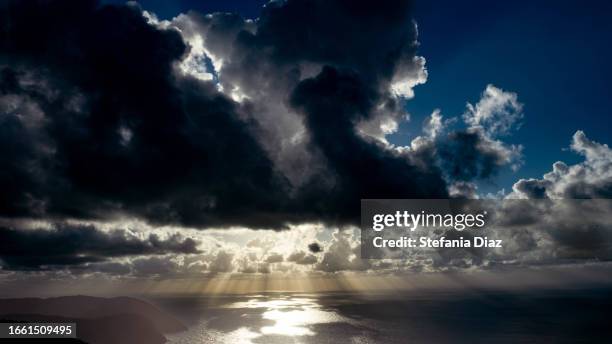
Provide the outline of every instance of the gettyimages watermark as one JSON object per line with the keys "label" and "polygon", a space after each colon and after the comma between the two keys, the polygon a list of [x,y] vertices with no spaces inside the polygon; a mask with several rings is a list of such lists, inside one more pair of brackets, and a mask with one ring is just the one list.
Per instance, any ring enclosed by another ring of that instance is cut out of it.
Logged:
{"label": "gettyimages watermark", "polygon": [[[519,238],[518,234],[528,231],[533,234],[542,235],[563,235],[564,231],[573,233],[583,231],[587,235],[612,224],[612,199],[571,199],[559,200],[507,199],[501,200],[481,199],[477,200],[455,199],[365,199],[361,201],[361,259],[402,259],[414,252],[437,252],[451,250],[464,250],[476,255],[482,250],[497,250],[503,253],[505,245],[514,246]],[[585,237],[585,241],[598,239]]]}

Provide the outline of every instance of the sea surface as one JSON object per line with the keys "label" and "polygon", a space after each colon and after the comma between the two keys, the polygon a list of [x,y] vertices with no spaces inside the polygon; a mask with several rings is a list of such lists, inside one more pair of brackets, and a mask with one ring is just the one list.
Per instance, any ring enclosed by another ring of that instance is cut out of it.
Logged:
{"label": "sea surface", "polygon": [[187,331],[166,336],[172,344],[218,343],[244,344],[251,343],[498,343],[612,343],[612,289],[590,289],[586,290],[499,292],[488,291],[409,293],[391,295],[336,293],[313,294],[301,293],[274,293],[243,295],[226,295],[191,297],[165,297],[152,300],[161,307],[179,316],[189,327]]}

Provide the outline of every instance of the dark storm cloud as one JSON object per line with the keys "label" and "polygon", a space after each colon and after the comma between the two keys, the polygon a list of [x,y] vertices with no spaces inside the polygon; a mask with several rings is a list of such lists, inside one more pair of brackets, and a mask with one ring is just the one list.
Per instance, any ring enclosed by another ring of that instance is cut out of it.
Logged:
{"label": "dark storm cloud", "polygon": [[[204,18],[180,18],[176,21],[178,26],[188,32],[192,22],[202,26],[207,38],[223,37],[234,43],[232,52],[207,45],[217,57],[222,58],[221,83],[228,89],[237,87],[249,95],[248,90],[266,90],[266,96],[273,99],[262,104],[256,99],[246,101],[256,107],[269,107],[268,102],[285,102],[287,107],[278,118],[267,118],[255,113],[254,119],[266,127],[276,127],[291,113],[298,113],[297,121],[306,128],[305,154],[314,157],[315,162],[304,167],[311,170],[309,178],[295,187],[298,191],[292,209],[297,213],[314,212],[315,216],[343,223],[354,222],[358,214],[357,200],[361,198],[434,198],[447,196],[445,183],[436,167],[418,168],[411,163],[408,156],[394,151],[358,133],[357,126],[362,122],[376,119],[381,108],[391,112],[401,107],[401,101],[389,93],[390,86],[395,79],[423,67],[414,61],[416,48],[416,25],[411,21],[409,1],[383,1],[372,7],[370,3],[355,1],[309,1],[296,0],[271,2],[264,9],[255,29],[247,28],[234,36],[235,17],[220,15]],[[272,148],[276,153],[293,134],[288,130],[277,134],[267,133],[266,139],[273,135],[281,136],[280,143]],[[290,176],[302,166],[298,163],[288,168]],[[253,70],[252,65],[260,66],[259,70]],[[319,168],[317,161],[322,161],[323,168]],[[261,93],[253,92],[258,98]]]}
{"label": "dark storm cloud", "polygon": [[[117,213],[139,217],[155,224],[175,224],[199,227],[243,225],[258,228],[281,228],[287,224],[311,221],[356,224],[359,198],[429,198],[446,196],[446,186],[437,168],[416,168],[407,157],[357,134],[357,122],[374,118],[374,106],[390,109],[400,108],[398,99],[391,96],[388,89],[394,78],[423,67],[413,62],[416,46],[416,25],[411,21],[409,1],[384,0],[375,5],[357,1],[291,1],[269,3],[256,24],[233,15],[198,17],[208,25],[207,49],[236,56],[227,59],[226,78],[262,91],[259,97],[271,103],[284,104],[296,112],[294,123],[304,122],[307,137],[302,150],[315,157],[295,165],[292,151],[277,158],[273,152],[279,145],[268,132],[279,121],[272,117],[269,122],[256,120],[267,113],[255,100],[239,105],[213,84],[179,72],[177,65],[196,48],[187,45],[177,29],[161,29],[147,22],[137,6],[100,6],[94,1],[3,1],[0,7],[0,144],[0,188],[0,216],[13,217],[104,219]],[[264,95],[269,84],[285,89],[282,97]],[[293,185],[290,171],[306,171],[303,183]],[[313,78],[303,78],[302,63],[315,64]]]}
{"label": "dark storm cloud", "polygon": [[[202,225],[222,225],[237,223],[257,226],[278,225],[277,220],[269,220],[266,213],[277,207],[278,199],[283,197],[283,181],[274,175],[271,164],[247,130],[248,124],[239,120],[234,103],[218,93],[212,85],[173,75],[172,64],[187,52],[179,33],[173,30],[158,30],[147,24],[137,7],[99,7],[92,1],[4,2],[0,10],[3,20],[0,52],[3,111],[1,122],[3,156],[0,183],[5,191],[0,208],[5,216],[49,215],[88,218],[104,217],[114,211],[135,214],[156,222]],[[29,127],[35,119],[26,113],[35,110],[43,113],[36,127]]]}
{"label": "dark storm cloud", "polygon": [[197,242],[190,238],[185,238],[177,234],[162,238],[155,234],[149,234],[144,239],[123,230],[101,231],[90,225],[76,225],[60,224],[51,229],[20,229],[0,227],[0,260],[3,270],[25,270],[45,268],[53,268],[54,266],[77,265],[94,262],[101,262],[113,257],[148,255],[160,255],[170,253],[190,254],[198,253]]}
{"label": "dark storm cloud", "polygon": [[[430,171],[422,170],[412,165],[407,157],[393,151],[385,149],[375,142],[366,140],[355,132],[353,125],[359,120],[369,116],[378,97],[375,90],[354,72],[325,67],[316,78],[304,80],[294,91],[291,101],[295,107],[301,109],[305,117],[306,125],[310,131],[315,146],[322,151],[332,169],[337,175],[333,183],[344,192],[330,195],[327,199],[329,203],[328,207],[339,207],[338,214],[350,218],[360,211],[355,202],[361,198],[442,198],[446,196],[446,185],[437,170]],[[309,192],[317,190],[317,186],[324,183],[314,183],[306,186]]]}
{"label": "dark storm cloud", "polygon": [[468,181],[475,179],[486,179],[495,175],[505,165],[505,160],[502,152],[491,147],[481,133],[472,131],[458,131],[449,134],[445,139],[440,141],[438,147],[438,153],[442,169],[446,172],[451,180]]}
{"label": "dark storm cloud", "polygon": [[434,110],[430,117],[423,122],[423,135],[412,140],[411,147],[414,152],[414,156],[425,165],[437,165],[442,170],[446,180],[452,183],[448,189],[453,196],[476,196],[475,190],[469,190],[472,180],[487,180],[497,175],[503,168],[510,167],[515,170],[522,164],[522,145],[510,144],[503,141],[499,138],[507,135],[520,126],[520,121],[523,116],[523,104],[519,102],[517,94],[489,84],[482,93],[479,101],[474,104],[467,103],[465,111],[461,117],[464,127],[450,128],[457,123],[457,118],[444,119],[439,109]]}
{"label": "dark storm cloud", "polygon": [[308,245],[308,247],[309,251],[313,253],[318,253],[322,251],[322,248],[319,243],[315,242],[314,242]]}
{"label": "dark storm cloud", "polygon": [[416,50],[416,27],[411,21],[411,1],[399,0],[386,0],[378,1],[375,6],[368,1],[337,0],[333,1],[318,0],[271,1],[262,12],[256,33],[241,32],[238,42],[256,50],[271,49],[271,59],[281,65],[303,61],[317,62],[324,65],[341,66],[358,72],[369,82],[380,82],[384,79],[390,79],[403,57],[413,57]]}
{"label": "dark storm cloud", "polygon": [[521,179],[514,184],[513,188],[515,191],[520,193],[531,199],[540,199],[547,198],[546,194],[546,190],[550,183],[550,182],[544,180],[530,179]]}

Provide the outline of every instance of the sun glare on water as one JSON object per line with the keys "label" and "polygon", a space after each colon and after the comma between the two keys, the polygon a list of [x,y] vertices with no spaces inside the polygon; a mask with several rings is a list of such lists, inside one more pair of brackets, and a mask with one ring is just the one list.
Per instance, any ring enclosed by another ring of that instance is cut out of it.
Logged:
{"label": "sun glare on water", "polygon": [[273,325],[260,327],[260,333],[267,335],[302,336],[311,336],[316,334],[309,326],[319,324],[348,321],[348,320],[334,312],[321,309],[321,305],[316,302],[316,299],[308,298],[287,297],[287,298],[271,300],[264,300],[252,299],[246,302],[237,302],[227,307],[248,308],[262,308],[266,310],[262,315],[263,319],[275,321]]}
{"label": "sun glare on water", "polygon": [[232,312],[239,311],[242,315],[244,322],[253,321],[251,326],[243,326],[226,332],[217,330],[210,327],[210,320],[205,320],[179,337],[171,338],[170,342],[175,344],[190,343],[217,343],[240,344],[258,343],[267,338],[284,338],[292,343],[301,343],[300,338],[307,338],[317,335],[316,325],[335,323],[350,323],[351,319],[342,316],[335,312],[324,308],[316,298],[288,296],[280,296],[270,297],[261,295],[252,297],[246,301],[235,302],[222,305],[216,310],[220,312]]}

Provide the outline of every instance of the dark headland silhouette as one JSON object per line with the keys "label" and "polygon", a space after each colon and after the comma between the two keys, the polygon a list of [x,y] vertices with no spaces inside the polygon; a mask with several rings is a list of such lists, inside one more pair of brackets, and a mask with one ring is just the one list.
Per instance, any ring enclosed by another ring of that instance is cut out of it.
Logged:
{"label": "dark headland silhouette", "polygon": [[0,318],[2,322],[73,322],[77,324],[77,334],[78,340],[57,340],[53,342],[103,344],[109,343],[118,344],[154,344],[167,342],[164,333],[171,333],[186,330],[185,326],[177,319],[149,303],[135,298],[126,297],[106,298],[86,296],[68,296],[51,298],[22,298],[0,299]]}

